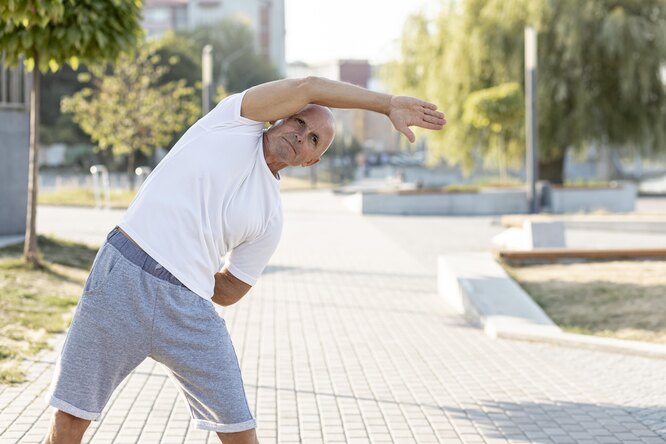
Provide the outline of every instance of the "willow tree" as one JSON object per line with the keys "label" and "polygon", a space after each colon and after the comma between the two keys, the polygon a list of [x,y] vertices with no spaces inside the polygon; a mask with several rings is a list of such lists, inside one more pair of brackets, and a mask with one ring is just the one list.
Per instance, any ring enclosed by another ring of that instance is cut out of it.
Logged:
{"label": "willow tree", "polygon": [[538,29],[538,116],[540,157],[539,176],[555,183],[562,183],[564,155],[569,147],[581,149],[591,142],[600,142],[607,146],[652,149],[666,148],[666,95],[660,70],[666,59],[666,0],[475,0],[447,1],[438,16],[431,18],[420,16],[412,17],[406,26],[402,42],[402,59],[391,66],[388,77],[394,87],[407,93],[419,88],[427,99],[436,101],[447,115],[447,129],[434,137],[433,144],[437,155],[469,169],[475,161],[473,126],[462,121],[465,101],[472,92],[508,82],[524,83],[524,27],[531,24]]}
{"label": "willow tree", "polygon": [[471,93],[464,103],[463,122],[476,130],[473,134],[479,147],[484,155],[484,159],[494,159],[499,166],[500,182],[506,183],[508,166],[519,166],[525,153],[524,144],[518,142],[523,138],[524,100],[520,85],[514,81]]}
{"label": "willow tree", "polygon": [[158,53],[161,48],[159,42],[155,44],[143,44],[132,54],[122,54],[108,72],[97,69],[95,78],[90,79],[86,73],[81,80],[88,82],[92,80],[93,87],[83,89],[72,96],[63,98],[61,110],[73,114],[73,119],[96,144],[99,150],[110,150],[114,156],[127,155],[127,172],[130,184],[134,183],[136,153],[141,152],[145,155],[151,155],[156,148],[167,146],[174,136],[196,121],[200,114],[200,106],[195,88],[186,84],[186,79],[162,81],[169,74],[169,65],[178,65],[180,58],[172,55],[167,63],[163,63]]}
{"label": "willow tree", "polygon": [[122,52],[133,47],[140,32],[140,16],[141,0],[121,0],[107,1],[85,0],[1,0],[0,5],[0,51],[4,52],[6,62],[10,65],[18,63],[21,57],[25,57],[25,64],[29,71],[33,71],[30,98],[30,142],[28,199],[24,253],[25,260],[34,265],[39,265],[36,231],[36,211],[38,172],[38,129],[40,72],[57,71],[63,63],[68,63],[76,70],[80,62],[91,64],[106,60],[113,60]]}

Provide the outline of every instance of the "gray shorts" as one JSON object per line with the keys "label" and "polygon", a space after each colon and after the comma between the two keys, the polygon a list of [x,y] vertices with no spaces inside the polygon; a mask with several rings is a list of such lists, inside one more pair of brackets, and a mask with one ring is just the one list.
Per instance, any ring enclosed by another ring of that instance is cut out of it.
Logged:
{"label": "gray shorts", "polygon": [[56,366],[52,384],[46,401],[55,408],[84,419],[97,420],[115,389],[125,377],[148,356],[162,364],[186,401],[196,428],[219,432],[237,432],[255,428],[256,422],[248,406],[238,361],[224,321],[216,312],[212,302],[193,293],[115,228],[97,254]]}

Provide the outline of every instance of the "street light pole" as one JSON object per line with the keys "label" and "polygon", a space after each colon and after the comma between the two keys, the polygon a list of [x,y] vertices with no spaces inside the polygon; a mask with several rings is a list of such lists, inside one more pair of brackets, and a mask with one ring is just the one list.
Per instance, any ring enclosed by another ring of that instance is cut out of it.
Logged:
{"label": "street light pole", "polygon": [[202,53],[202,115],[206,115],[210,111],[212,92],[212,82],[213,74],[212,70],[213,66],[212,53],[212,45],[208,44],[204,46]]}
{"label": "street light pole", "polygon": [[526,154],[526,173],[528,209],[529,213],[538,213],[540,209],[536,193],[536,183],[538,179],[538,151],[537,128],[537,106],[536,102],[537,98],[536,84],[537,80],[537,39],[536,30],[532,27],[525,27],[525,108],[526,114],[525,127],[527,151]]}

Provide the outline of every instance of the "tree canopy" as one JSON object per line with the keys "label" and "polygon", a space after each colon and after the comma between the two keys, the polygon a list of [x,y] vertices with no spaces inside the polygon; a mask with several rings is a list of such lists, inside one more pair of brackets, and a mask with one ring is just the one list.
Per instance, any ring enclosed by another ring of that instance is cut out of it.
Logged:
{"label": "tree canopy", "polygon": [[[91,88],[85,88],[70,97],[63,98],[62,111],[74,114],[74,121],[88,134],[101,150],[111,150],[114,155],[128,155],[128,174],[131,182],[134,175],[134,160],[136,152],[140,151],[145,155],[150,155],[157,147],[167,147],[173,136],[192,124],[200,115],[198,96],[195,89],[187,85],[185,79],[163,82],[169,70],[168,65],[163,64],[156,44],[144,44],[132,55],[122,55],[111,68],[111,72],[107,74],[99,70]],[[176,66],[180,59],[173,57],[169,63]],[[90,81],[87,73],[82,80]]]}
{"label": "tree canopy", "polygon": [[280,78],[276,68],[269,62],[267,58],[257,52],[253,33],[249,27],[242,22],[232,19],[225,19],[216,24],[200,27],[183,35],[193,41],[198,55],[206,44],[211,44],[213,48],[213,79],[217,86],[223,86],[224,90],[230,93],[240,92],[250,87]]}
{"label": "tree canopy", "polygon": [[30,128],[28,201],[26,219],[26,237],[24,245],[24,258],[28,263],[39,265],[36,230],[36,219],[39,111],[40,71],[57,71],[62,64],[68,62],[75,70],[81,61],[89,63],[98,63],[117,58],[123,52],[132,48],[141,32],[140,17],[141,0],[116,0],[110,1],[82,0],[3,0],[0,4],[0,45],[6,64],[14,65],[24,56],[27,69],[33,72],[30,96]]}
{"label": "tree canopy", "polygon": [[509,82],[494,87],[476,91],[470,94],[464,103],[462,121],[476,130],[471,132],[475,139],[478,147],[483,154],[484,159],[490,159],[499,164],[501,181],[506,181],[508,167],[519,165],[524,153],[523,144],[517,142],[523,138],[524,102],[521,86],[515,82]]}
{"label": "tree canopy", "polygon": [[534,25],[538,32],[538,118],[541,177],[561,183],[564,154],[568,147],[580,148],[591,142],[599,142],[611,146],[650,150],[666,148],[666,95],[661,69],[666,59],[666,0],[472,0],[444,2],[440,13],[432,19],[419,14],[408,19],[403,32],[401,59],[388,67],[388,77],[392,86],[402,92],[421,95],[439,104],[450,122],[447,129],[433,138],[434,154],[451,163],[471,167],[477,159],[473,125],[463,122],[464,104],[470,94],[508,82],[524,83],[524,26]]}
{"label": "tree canopy", "polygon": [[133,47],[141,33],[140,18],[141,0],[123,0],[107,1],[85,0],[44,0],[38,1],[16,0],[3,0],[0,4],[0,47],[5,52],[6,62],[10,64],[16,63],[22,55],[26,55],[26,64],[30,71],[35,64],[35,55],[39,55],[39,67],[42,72],[49,70],[56,71],[62,63],[67,62],[75,69],[81,61],[91,63],[114,59],[121,53]]}

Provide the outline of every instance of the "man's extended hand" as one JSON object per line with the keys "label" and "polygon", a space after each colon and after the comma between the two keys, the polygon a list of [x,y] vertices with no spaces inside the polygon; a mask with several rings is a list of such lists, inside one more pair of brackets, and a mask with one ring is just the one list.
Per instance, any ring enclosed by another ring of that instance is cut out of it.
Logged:
{"label": "man's extended hand", "polygon": [[390,102],[388,116],[396,130],[402,133],[413,143],[415,140],[415,135],[409,128],[411,125],[433,130],[441,130],[446,123],[444,114],[436,110],[436,105],[421,100],[416,98],[404,96],[392,96]]}

